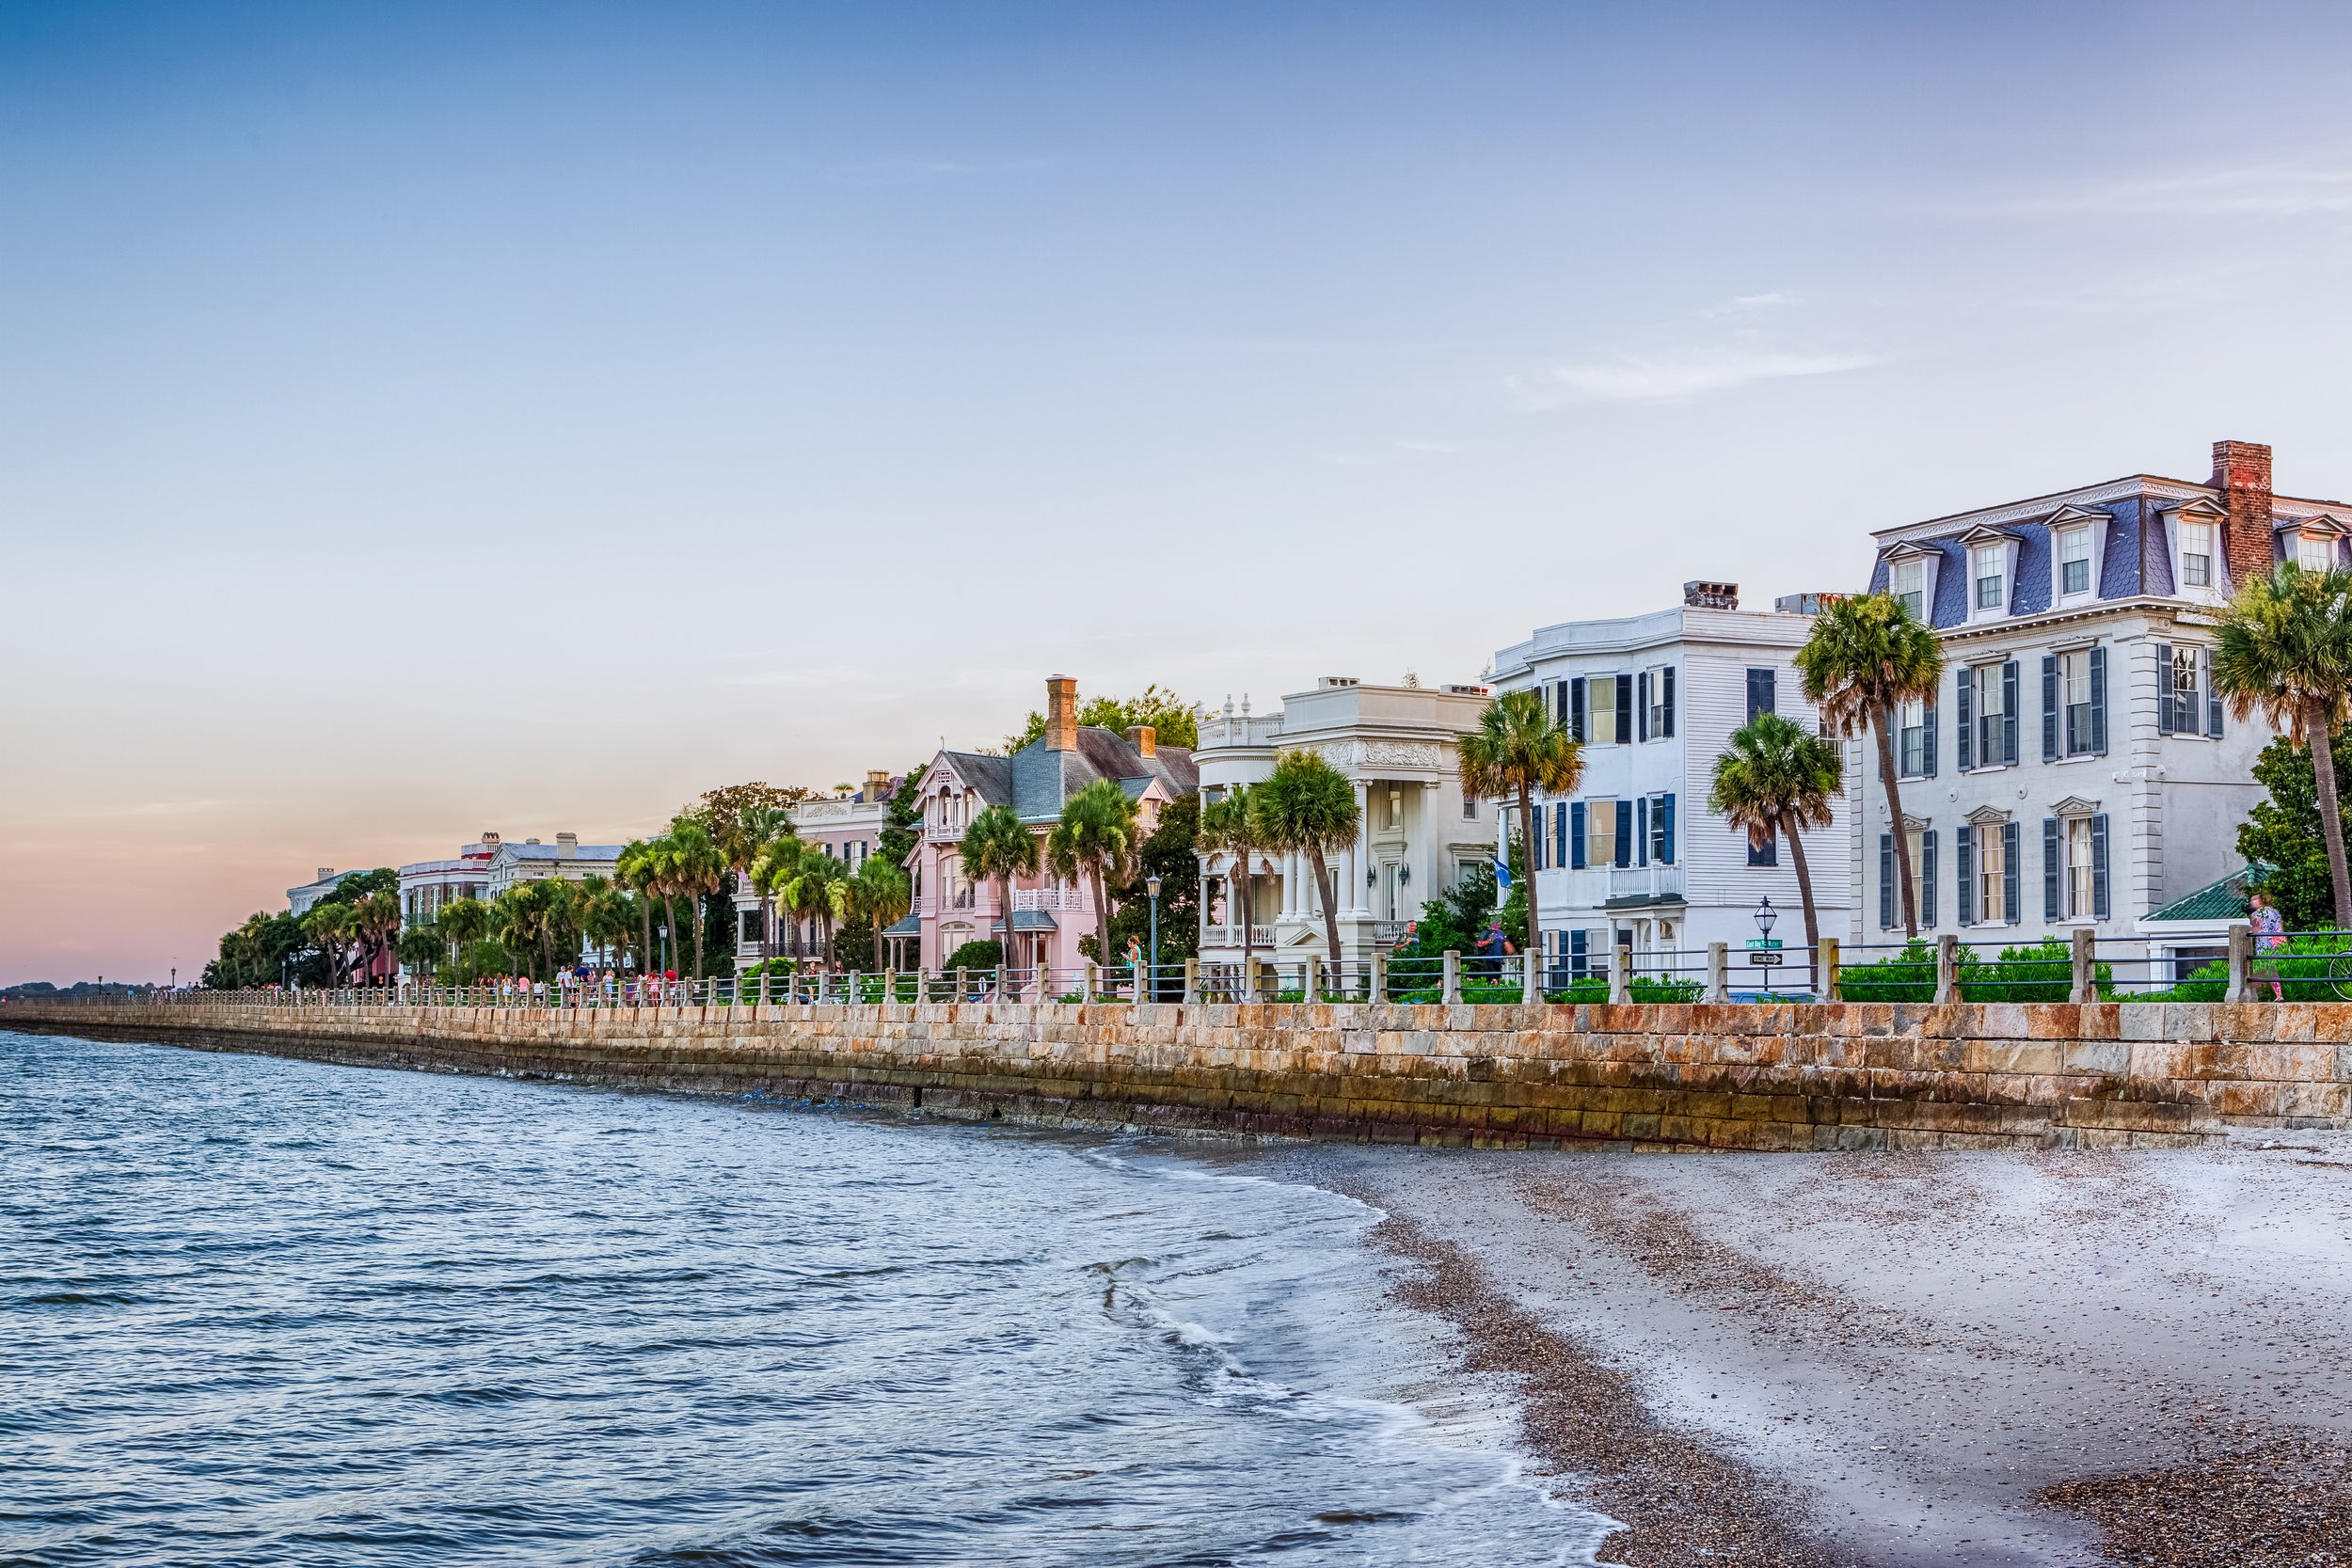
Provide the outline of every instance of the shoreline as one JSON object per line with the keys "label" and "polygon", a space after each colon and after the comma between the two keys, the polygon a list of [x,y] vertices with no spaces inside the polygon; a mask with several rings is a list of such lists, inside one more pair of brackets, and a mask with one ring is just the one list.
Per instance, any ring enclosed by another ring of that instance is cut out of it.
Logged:
{"label": "shoreline", "polygon": [[1516,1403],[1524,1446],[1574,1499],[1623,1522],[1597,1560],[1649,1568],[1707,1564],[2151,1564],[2260,1568],[2352,1563],[2352,1136],[2302,1132],[2240,1138],[2222,1151],[2185,1153],[1778,1157],[1470,1154],[1327,1148],[1272,1155],[1286,1167],[1386,1212],[1373,1237],[1402,1264],[1394,1295],[1454,1327],[1459,1375],[1497,1374]]}

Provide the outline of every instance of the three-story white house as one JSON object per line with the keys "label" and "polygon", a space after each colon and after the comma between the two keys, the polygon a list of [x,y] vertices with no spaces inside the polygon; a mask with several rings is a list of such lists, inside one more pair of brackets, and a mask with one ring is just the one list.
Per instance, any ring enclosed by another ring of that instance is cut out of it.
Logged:
{"label": "three-story white house", "polygon": [[[1757,933],[1755,912],[1767,896],[1788,923],[1774,933],[1792,948],[1804,945],[1799,888],[1788,848],[1777,839],[1760,848],[1707,807],[1715,762],[1733,732],[1761,711],[1778,712],[1810,727],[1819,720],[1804,699],[1792,657],[1808,635],[1819,595],[1794,595],[1772,612],[1740,611],[1736,584],[1687,583],[1683,606],[1639,616],[1553,625],[1496,654],[1494,684],[1506,690],[1534,689],[1582,744],[1585,774],[1577,791],[1540,802],[1534,862],[1551,972],[1570,977],[1604,972],[1611,945],[1629,944],[1638,959],[1666,954],[1697,954],[1718,940],[1738,949]],[[1804,845],[1821,931],[1840,935],[1849,924],[1851,863],[1845,798],[1838,799],[1835,826],[1807,834]]]}
{"label": "three-story white house", "polygon": [[2344,562],[2352,506],[2274,496],[2267,446],[2216,442],[2213,477],[2203,483],[2141,474],[1877,531],[1872,590],[1892,592],[1937,632],[1947,663],[1938,698],[1900,713],[1897,752],[1904,823],[1892,822],[1873,741],[1849,748],[1849,771],[1863,796],[1851,845],[1855,944],[1902,940],[1896,853],[1913,859],[1922,934],[1956,932],[1972,944],[2010,945],[2088,926],[2103,939],[2134,937],[2145,916],[2242,868],[2235,832],[2262,793],[2249,769],[2273,731],[2232,720],[2213,683],[2212,648],[2218,612],[2240,584],[2287,558],[2319,568]]}

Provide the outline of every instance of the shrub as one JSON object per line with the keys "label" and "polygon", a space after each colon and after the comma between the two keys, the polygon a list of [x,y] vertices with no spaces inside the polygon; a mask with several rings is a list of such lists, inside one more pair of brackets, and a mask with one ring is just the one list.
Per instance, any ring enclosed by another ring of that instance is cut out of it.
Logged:
{"label": "shrub", "polygon": [[996,940],[966,942],[949,954],[940,968],[944,974],[950,974],[959,969],[980,970],[994,970],[1002,964],[1002,945]]}

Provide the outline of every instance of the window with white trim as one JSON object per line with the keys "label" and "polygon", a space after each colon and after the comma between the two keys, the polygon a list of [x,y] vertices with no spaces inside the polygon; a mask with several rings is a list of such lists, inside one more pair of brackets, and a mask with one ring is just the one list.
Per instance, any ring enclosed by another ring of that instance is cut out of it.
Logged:
{"label": "window with white trim", "polygon": [[2000,608],[2005,604],[2004,560],[2006,547],[1998,543],[1975,546],[1971,551],[1972,574],[1975,586],[1974,605],[1980,610]]}
{"label": "window with white trim", "polygon": [[1979,886],[1978,921],[1987,924],[2006,923],[2008,919],[2005,896],[2007,872],[2005,836],[2000,824],[1979,827],[1974,835]]}
{"label": "window with white trim", "polygon": [[2092,705],[2090,650],[2084,648],[2057,655],[2062,722],[2060,754],[2070,756],[2084,754],[2093,751]]}
{"label": "window with white trim", "polygon": [[1915,558],[1895,562],[1892,573],[1892,586],[1894,595],[1910,617],[1924,624],[1927,620],[1925,601],[1925,561]]}
{"label": "window with white trim", "polygon": [[2095,913],[2094,855],[2091,818],[2088,816],[2066,817],[2062,824],[2064,838],[2064,863],[2067,918],[2092,919]]}
{"label": "window with white trim", "polygon": [[1592,867],[1613,866],[1617,862],[1617,802],[1613,798],[1587,800],[1585,806],[1585,864]]}
{"label": "window with white trim", "polygon": [[1899,770],[1905,778],[1925,776],[1928,737],[1926,706],[1922,701],[1915,699],[1899,705],[1898,711],[1899,749]]}
{"label": "window with white trim", "polygon": [[2086,526],[2060,531],[2058,537],[2059,593],[2067,595],[2086,594],[2091,590],[2091,532]]}
{"label": "window with white trim", "polygon": [[2211,523],[2185,521],[2180,524],[2180,546],[2183,587],[2209,587],[2214,585],[2213,557],[2214,531]]}
{"label": "window with white trim", "polygon": [[2334,539],[2327,534],[2304,532],[2298,534],[2296,558],[2298,565],[2306,571],[2326,572],[2334,566]]}

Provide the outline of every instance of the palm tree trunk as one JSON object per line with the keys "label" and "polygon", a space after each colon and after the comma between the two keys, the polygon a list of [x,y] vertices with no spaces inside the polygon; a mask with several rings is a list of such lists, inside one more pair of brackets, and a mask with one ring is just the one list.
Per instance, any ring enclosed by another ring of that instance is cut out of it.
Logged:
{"label": "palm tree trunk", "polygon": [[[1542,947],[1537,886],[1534,830],[1530,791],[1526,781],[1521,779],[1518,790],[1518,813],[1523,844],[1523,863],[1527,897],[1527,952],[1541,953]],[[1507,867],[1507,844],[1504,862]]]}
{"label": "palm tree trunk", "polygon": [[2305,722],[2313,762],[2321,825],[2330,873],[2337,929],[2352,931],[2352,874],[2348,874],[2342,817],[2328,727],[2329,713],[2324,705],[2310,705]]}
{"label": "palm tree trunk", "polygon": [[[1335,896],[1325,849],[1321,843],[1310,846],[1318,898],[1321,903],[1334,985],[1339,983],[1342,961]],[[1311,1004],[1316,998],[1310,996],[1301,999]]]}
{"label": "palm tree trunk", "polygon": [[1799,884],[1808,949],[1812,989],[1818,998],[1820,985],[1820,944],[1817,911],[1808,865],[1794,816],[1784,813],[1781,827],[1790,846],[1792,863]]}
{"label": "palm tree trunk", "polygon": [[681,963],[676,927],[676,911],[675,895],[665,891],[662,895],[665,911],[664,942],[667,957],[664,969],[679,968]]}
{"label": "palm tree trunk", "polygon": [[1105,973],[1109,971],[1112,959],[1108,946],[1108,908],[1103,864],[1098,862],[1090,866],[1089,875],[1096,909],[1096,933],[1100,966]]}
{"label": "palm tree trunk", "polygon": [[691,897],[692,927],[694,954],[694,964],[693,978],[701,978],[705,966],[705,922],[702,916],[702,895],[698,890]]}
{"label": "palm tree trunk", "polygon": [[1907,941],[1917,937],[1916,908],[1903,812],[1899,798],[1895,752],[1889,723],[1889,710],[1883,706],[1873,713],[1873,726],[1891,821],[1902,918]]}
{"label": "palm tree trunk", "polygon": [[1250,906],[1250,874],[1248,851],[1245,849],[1236,858],[1236,869],[1229,894],[1229,904],[1237,911],[1244,935],[1244,973],[1246,976],[1254,955],[1252,921],[1254,912]]}

